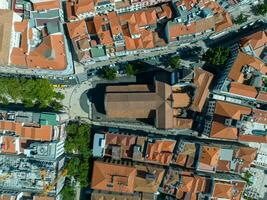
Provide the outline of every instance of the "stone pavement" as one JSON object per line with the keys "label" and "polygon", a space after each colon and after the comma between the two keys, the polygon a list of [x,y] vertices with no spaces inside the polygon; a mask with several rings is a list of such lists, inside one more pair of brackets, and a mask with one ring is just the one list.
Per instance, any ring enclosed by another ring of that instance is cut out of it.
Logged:
{"label": "stone pavement", "polygon": [[75,86],[58,89],[55,89],[58,91],[64,94],[65,96],[65,97],[62,101],[62,103],[66,112],[69,114],[70,118],[70,119],[74,119],[78,117],[87,118],[88,118],[88,113],[83,110],[85,109],[82,109],[80,99],[83,93],[85,92],[92,87],[92,83],[90,82],[93,80],[89,80],[79,85],[75,85]]}

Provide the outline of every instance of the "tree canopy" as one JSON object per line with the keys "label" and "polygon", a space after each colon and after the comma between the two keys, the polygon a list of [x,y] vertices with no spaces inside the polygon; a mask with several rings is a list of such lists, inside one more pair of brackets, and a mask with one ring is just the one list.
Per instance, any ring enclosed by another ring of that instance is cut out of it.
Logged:
{"label": "tree canopy", "polygon": [[66,180],[65,184],[60,194],[61,194],[63,200],[73,200],[76,194],[74,189],[71,185],[69,180]]}
{"label": "tree canopy", "polygon": [[267,3],[261,3],[263,4],[259,4],[253,7],[253,10],[255,15],[265,15],[267,12]]}
{"label": "tree canopy", "polygon": [[135,67],[131,64],[128,63],[125,68],[127,76],[128,75],[129,76],[136,75],[137,72],[138,74],[138,70],[135,68],[137,67]]}
{"label": "tree canopy", "polygon": [[208,63],[209,65],[216,66],[220,66],[225,65],[230,56],[230,50],[229,48],[217,47],[216,48],[210,49],[202,56],[202,59]]}
{"label": "tree canopy", "polygon": [[27,108],[36,107],[43,109],[48,107],[52,107],[56,105],[56,110],[63,108],[58,101],[64,99],[64,95],[60,93],[55,92],[53,87],[50,82],[46,79],[37,79],[15,78],[8,78],[0,77],[0,103],[6,104],[13,103],[23,103]]}
{"label": "tree canopy", "polygon": [[67,137],[65,143],[65,150],[69,155],[70,159],[67,164],[68,175],[73,177],[80,182],[81,187],[87,187],[89,183],[88,178],[89,167],[89,162],[88,162],[91,157],[91,152],[89,148],[90,140],[90,125],[88,124],[83,124],[73,123],[68,125],[66,129],[67,135]]}
{"label": "tree canopy", "polygon": [[247,22],[248,17],[242,13],[241,14],[237,16],[234,20],[235,23],[238,24],[242,24],[246,22]]}
{"label": "tree canopy", "polygon": [[181,61],[179,56],[173,56],[175,57],[171,57],[169,61],[169,65],[174,69],[179,69],[181,66]]}
{"label": "tree canopy", "polygon": [[101,77],[108,80],[114,80],[116,77],[116,69],[112,68],[108,66],[104,66],[103,68],[102,66],[102,70],[101,68],[99,72],[100,77]]}

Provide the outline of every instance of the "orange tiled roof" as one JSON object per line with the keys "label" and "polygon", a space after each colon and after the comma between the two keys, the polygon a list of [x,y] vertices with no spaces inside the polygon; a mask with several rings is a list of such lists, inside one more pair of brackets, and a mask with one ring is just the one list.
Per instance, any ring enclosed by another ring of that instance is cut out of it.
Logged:
{"label": "orange tiled roof", "polygon": [[239,141],[253,142],[262,143],[267,143],[267,134],[266,136],[252,135],[240,135],[238,139],[239,139]]}
{"label": "orange tiled roof", "polygon": [[205,170],[210,170],[212,171],[215,167],[216,169],[219,160],[220,152],[220,148],[216,147],[202,146],[201,151],[201,153],[199,161],[199,168]]}
{"label": "orange tiled roof", "polygon": [[101,44],[109,45],[113,45],[114,41],[113,40],[110,28],[109,21],[107,15],[96,15],[93,19],[94,24],[96,32],[101,42]]}
{"label": "orange tiled roof", "polygon": [[237,128],[233,127],[230,127],[218,122],[214,121],[213,120],[210,133],[210,137],[217,138],[229,139],[233,139],[234,140],[238,138],[238,132]]}
{"label": "orange tiled roof", "polygon": [[191,107],[192,110],[197,112],[201,112],[207,97],[209,92],[209,87],[213,78],[213,74],[204,70],[200,68],[195,68],[194,71],[195,71],[194,84],[195,86],[196,84],[196,90],[193,101]]}
{"label": "orange tiled roof", "polygon": [[230,171],[230,161],[224,160],[219,160],[217,167],[217,171],[225,171],[223,172],[227,171]]}
{"label": "orange tiled roof", "polygon": [[258,109],[254,109],[252,110],[253,116],[253,121],[257,123],[267,124],[267,111]]}
{"label": "orange tiled roof", "polygon": [[176,164],[181,166],[185,166],[187,159],[188,156],[185,154],[180,153],[177,157],[175,162]]}
{"label": "orange tiled roof", "polygon": [[67,67],[67,62],[64,41],[64,35],[52,35],[46,36],[42,38],[42,42],[34,49],[28,53],[28,37],[29,33],[28,24],[28,20],[23,20],[25,21],[15,23],[15,28],[16,32],[21,32],[21,46],[17,48],[13,48],[10,58],[11,60],[11,64],[17,65],[26,66],[30,68],[38,68],[56,70],[63,70]]}
{"label": "orange tiled roof", "polygon": [[261,31],[257,32],[249,36],[242,39],[240,43],[242,47],[244,47],[248,45],[252,45],[250,46],[255,50],[262,47],[263,46],[267,45],[267,35],[265,31]]}
{"label": "orange tiled roof", "polygon": [[230,79],[238,82],[243,83],[244,80],[244,76],[241,70],[242,70],[243,67],[247,65],[257,70],[263,74],[266,74],[267,72],[267,66],[260,60],[252,56],[247,54],[240,51],[237,56],[233,65],[228,75],[229,80]]}
{"label": "orange tiled roof", "polygon": [[195,34],[196,32],[196,23],[194,22],[189,25],[185,25],[181,23],[179,24],[170,24],[169,27],[169,38],[170,36],[171,40],[173,40],[180,36],[184,35],[188,35]]}
{"label": "orange tiled roof", "polygon": [[267,92],[260,91],[258,94],[259,95],[255,98],[259,101],[262,101],[267,102]]}
{"label": "orange tiled roof", "polygon": [[94,0],[77,0],[74,5],[73,8],[74,6],[73,10],[74,8],[74,12],[76,16],[84,13],[93,12],[94,10]]}
{"label": "orange tiled roof", "polygon": [[61,5],[60,4],[60,0],[43,0],[40,2],[34,3],[33,1],[33,9],[39,11],[53,9],[59,9]]}
{"label": "orange tiled roof", "polygon": [[[157,192],[163,178],[165,170],[164,169],[164,168],[147,165],[135,165],[135,166],[137,170],[137,175],[135,179],[135,187],[134,191],[138,192],[151,193],[155,193]],[[151,180],[150,181],[148,177],[147,179],[147,175],[154,175],[154,178]]]}
{"label": "orange tiled roof", "polygon": [[229,28],[233,26],[233,22],[232,22],[230,14],[227,12],[223,12],[223,13],[215,15],[214,18],[215,16],[215,31],[217,32],[221,32],[228,28]]}
{"label": "orange tiled roof", "polygon": [[[16,138],[12,136],[2,136],[2,141],[3,139],[2,145],[2,149],[1,147],[0,151],[2,151],[2,153],[16,153],[16,149],[15,140]],[[0,137],[1,139],[1,135]]]}
{"label": "orange tiled roof", "polygon": [[109,148],[109,146],[111,147],[115,145],[121,147],[121,151],[123,157],[128,158],[132,157],[132,149],[134,144],[135,146],[137,137],[136,136],[124,135],[108,133],[105,134],[106,138],[106,149],[105,154],[111,156],[112,154],[112,149]]}
{"label": "orange tiled roof", "polygon": [[241,83],[235,82],[231,82],[229,92],[232,93],[239,95],[248,97],[252,98],[256,98],[258,94],[258,92],[256,88],[252,86],[246,85]]}
{"label": "orange tiled roof", "polygon": [[91,188],[97,190],[102,190],[118,192],[133,193],[134,191],[134,185],[135,179],[137,172],[136,168],[124,165],[120,165],[95,161],[94,163],[92,179]]}
{"label": "orange tiled roof", "polygon": [[86,34],[87,32],[87,28],[85,20],[81,20],[79,21],[68,23],[67,22],[67,27],[69,34],[70,38],[72,39],[78,37],[80,37]]}
{"label": "orange tiled roof", "polygon": [[219,198],[232,199],[233,193],[233,185],[231,184],[216,182],[214,186],[214,188],[213,192],[212,197],[217,198]]}
{"label": "orange tiled roof", "polygon": [[185,175],[181,175],[181,183],[178,187],[176,194],[176,198],[181,199],[183,199],[185,196],[191,199],[192,200],[196,200],[197,198],[197,193],[200,193],[205,191],[206,184],[206,180],[205,177],[188,175],[183,174]]}
{"label": "orange tiled roof", "polygon": [[25,139],[37,140],[44,141],[51,141],[53,136],[52,128],[51,126],[47,126],[35,127],[24,126],[20,123],[9,121],[0,121],[0,130],[4,131],[2,130],[12,131],[14,132],[22,138]]}
{"label": "orange tiled roof", "polygon": [[148,161],[157,162],[161,164],[168,165],[170,162],[172,158],[174,148],[176,143],[175,141],[167,140],[157,140],[153,143],[148,144],[147,151],[147,156],[146,158]]}
{"label": "orange tiled roof", "polygon": [[169,19],[171,19],[173,15],[173,13],[171,7],[167,4],[163,4],[165,5],[162,5],[163,14],[162,12],[161,17],[165,16]]}
{"label": "orange tiled roof", "polygon": [[118,16],[116,12],[110,12],[107,14],[110,24],[110,26],[113,37],[114,36],[118,35],[122,33],[122,30],[120,22]]}
{"label": "orange tiled roof", "polygon": [[241,147],[235,151],[235,158],[238,158],[242,160],[243,161],[241,165],[239,166],[241,170],[244,168],[250,167],[251,163],[253,162],[256,157],[257,153],[257,149],[249,147]]}
{"label": "orange tiled roof", "polygon": [[223,101],[217,101],[216,104],[215,110],[215,114],[225,117],[234,119],[239,120],[240,120],[242,115],[247,115],[251,114],[252,111],[251,108],[235,104],[230,103]]}
{"label": "orange tiled roof", "polygon": [[[65,48],[64,41],[64,36],[62,35],[50,35],[46,37],[44,37],[42,42],[35,50],[30,52],[26,59],[28,66],[28,67],[35,68],[49,69],[56,70],[63,70],[66,68],[67,64]],[[45,55],[50,52],[53,58],[48,57],[48,59]]]}

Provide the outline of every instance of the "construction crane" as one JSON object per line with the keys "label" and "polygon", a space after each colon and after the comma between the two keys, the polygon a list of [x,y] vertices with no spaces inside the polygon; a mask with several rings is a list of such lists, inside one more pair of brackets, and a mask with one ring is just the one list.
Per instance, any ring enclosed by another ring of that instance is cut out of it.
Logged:
{"label": "construction crane", "polygon": [[1,175],[0,177],[1,182],[2,181],[7,179],[12,175],[8,173],[4,175]]}
{"label": "construction crane", "polygon": [[44,196],[45,199],[47,199],[47,196],[50,191],[53,190],[53,189],[57,183],[61,178],[66,176],[68,171],[66,170],[68,169],[63,169],[65,170],[62,170],[60,174],[57,177],[52,183],[48,184],[45,183],[46,172],[45,170],[41,170],[40,173],[41,178],[43,182],[43,190],[41,194],[40,195],[40,196]]}

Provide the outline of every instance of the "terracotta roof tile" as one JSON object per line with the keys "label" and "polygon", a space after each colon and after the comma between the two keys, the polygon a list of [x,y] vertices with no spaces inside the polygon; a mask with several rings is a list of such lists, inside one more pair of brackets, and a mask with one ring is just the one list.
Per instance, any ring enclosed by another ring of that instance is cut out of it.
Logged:
{"label": "terracotta roof tile", "polygon": [[16,137],[10,136],[0,136],[0,142],[2,139],[2,143],[0,143],[0,152],[3,153],[10,153],[15,154],[17,152],[16,147]]}
{"label": "terracotta roof tile", "polygon": [[238,136],[238,132],[237,128],[224,125],[224,124],[214,121],[212,124],[211,130],[210,133],[210,137],[217,138],[229,139],[236,140]]}
{"label": "terracotta roof tile", "polygon": [[217,171],[224,171],[225,172],[230,171],[230,161],[223,160],[219,160],[217,167]]}
{"label": "terracotta roof tile", "polygon": [[243,67],[247,65],[255,69],[264,74],[266,74],[267,72],[267,66],[260,60],[252,56],[242,52],[239,52],[231,69],[228,75],[228,78],[235,81],[242,83],[244,79],[244,76],[242,72]]}
{"label": "terracotta roof tile", "polygon": [[253,121],[257,123],[266,124],[267,124],[267,111],[258,109],[254,109],[252,110],[253,116],[252,114],[253,118]]}
{"label": "terracotta roof tile", "polygon": [[116,12],[110,12],[107,14],[110,24],[110,26],[113,37],[114,36],[121,34],[122,34],[122,28],[120,23],[119,18]]}
{"label": "terracotta roof tile", "polygon": [[28,126],[24,126],[20,123],[8,121],[0,121],[0,130],[5,130],[12,131],[16,132],[17,135],[21,136],[21,138],[34,140],[47,141],[51,141],[53,136],[52,127],[50,126],[32,127]]}
{"label": "terracotta roof tile", "polygon": [[181,166],[185,166],[186,164],[187,159],[187,155],[185,154],[180,153],[177,157],[175,163],[176,164]]}
{"label": "terracotta roof tile", "polygon": [[172,40],[176,40],[177,37],[184,35],[188,35],[195,34],[196,32],[196,23],[194,22],[189,25],[185,25],[181,23],[180,24],[176,24],[170,23],[169,26],[169,36],[171,40],[172,42]]}
{"label": "terracotta roof tile", "polygon": [[87,34],[87,28],[85,20],[81,20],[79,21],[68,23],[67,22],[67,27],[69,34],[70,38],[73,39],[77,37],[82,37],[82,36]]}
{"label": "terracotta roof tile", "polygon": [[267,134],[266,136],[250,135],[240,135],[239,137],[239,141],[253,142],[260,143],[267,143]]}
{"label": "terracotta roof tile", "polygon": [[214,186],[214,188],[213,192],[212,197],[217,198],[219,198],[232,199],[233,193],[232,195],[233,191],[233,185],[231,184],[216,182]]}
{"label": "terracotta roof tile", "polygon": [[236,120],[240,120],[242,115],[247,115],[251,114],[252,111],[251,108],[244,106],[239,105],[230,103],[223,101],[217,101],[216,104],[215,110],[215,114],[229,118],[236,119]]}
{"label": "terracotta roof tile", "polygon": [[233,22],[232,22],[230,14],[227,12],[223,12],[223,13],[215,15],[214,18],[215,16],[215,31],[217,32],[221,32],[228,28],[229,28],[233,26]]}
{"label": "terracotta roof tile", "polygon": [[241,167],[250,167],[251,163],[253,162],[256,157],[257,153],[257,149],[249,147],[241,147],[235,151],[235,158],[238,158],[242,160],[243,161],[242,165],[244,165]]}
{"label": "terracotta roof tile", "polygon": [[35,3],[36,2],[32,1],[33,3],[33,9],[39,11],[53,9],[59,9],[61,5],[60,4],[60,0],[43,0],[41,3],[40,1]]}
{"label": "terracotta roof tile", "polygon": [[213,74],[204,70],[200,68],[195,68],[194,71],[195,71],[194,84],[196,87],[196,89],[193,101],[191,107],[192,110],[197,112],[201,112],[207,97],[209,92],[209,87],[213,78]]}
{"label": "terracotta roof tile", "polygon": [[[161,184],[164,174],[165,171],[164,168],[147,165],[136,165],[137,173],[137,175],[135,179],[135,187],[134,191],[148,193],[156,193],[158,190],[160,184]],[[150,175],[155,176],[151,179],[149,179],[149,178]]]}
{"label": "terracotta roof tile", "polygon": [[170,162],[172,158],[173,152],[176,142],[172,140],[157,140],[153,143],[148,144],[147,151],[147,155],[146,159],[149,161],[159,163],[164,165],[168,165]]}
{"label": "terracotta roof tile", "polygon": [[82,14],[90,12],[93,12],[94,10],[94,0],[80,0],[76,1],[76,2],[73,7],[74,7],[74,12],[76,16]]}
{"label": "terracotta roof tile", "polygon": [[[28,67],[33,68],[51,69],[54,70],[63,70],[65,69],[67,65],[66,52],[65,53],[64,36],[62,35],[50,35],[44,38],[43,37],[43,41],[33,52],[32,50],[26,58],[26,59]],[[51,56],[54,58],[46,57],[47,52],[51,52]]]}
{"label": "terracotta roof tile", "polygon": [[257,97],[255,98],[259,101],[267,102],[267,92],[260,91]]}
{"label": "terracotta roof tile", "polygon": [[137,174],[137,172],[136,168],[130,166],[113,164],[111,163],[106,163],[98,161],[95,161],[94,163],[92,179],[91,188],[97,190],[102,190],[118,192],[133,193],[134,191],[135,178]]}
{"label": "terracotta roof tile", "polygon": [[108,156],[112,156],[112,146],[117,146],[121,148],[121,151],[122,157],[127,158],[131,158],[133,155],[133,146],[134,144],[135,146],[137,137],[135,136],[125,135],[108,133],[106,135],[105,133],[106,141],[106,146],[105,155]]}
{"label": "terracotta roof tile", "polygon": [[256,98],[258,94],[258,92],[256,88],[252,86],[245,85],[241,83],[235,82],[231,82],[229,92],[232,93],[239,95],[248,97],[252,98]]}
{"label": "terracotta roof tile", "polygon": [[203,146],[202,145],[201,152],[199,162],[199,169],[203,170],[214,171],[218,164],[220,153],[220,148],[215,147]]}
{"label": "terracotta roof tile", "polygon": [[262,47],[263,46],[267,45],[267,35],[265,31],[261,31],[257,32],[249,36],[242,39],[240,43],[242,47],[244,47],[248,45],[252,45],[250,46],[255,50]]}

